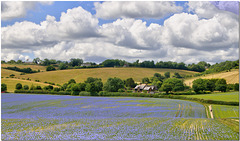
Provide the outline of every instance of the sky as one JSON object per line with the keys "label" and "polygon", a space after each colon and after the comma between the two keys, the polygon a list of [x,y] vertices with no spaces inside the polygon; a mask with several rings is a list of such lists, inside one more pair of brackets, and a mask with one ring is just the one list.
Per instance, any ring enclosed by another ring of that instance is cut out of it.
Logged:
{"label": "sky", "polygon": [[126,1],[122,2],[112,1],[38,1],[1,1],[1,61],[17,60],[30,61],[38,57],[42,60],[46,58],[67,61],[73,58],[81,58],[86,62],[94,62],[99,63],[107,59],[120,59],[132,62],[138,60],[143,61],[147,60],[183,62],[188,64],[203,61],[210,63],[215,63],[230,60],[237,60],[239,57],[239,2],[235,1],[216,1],[212,2],[204,1],[157,1],[149,2],[145,1],[135,2]]}

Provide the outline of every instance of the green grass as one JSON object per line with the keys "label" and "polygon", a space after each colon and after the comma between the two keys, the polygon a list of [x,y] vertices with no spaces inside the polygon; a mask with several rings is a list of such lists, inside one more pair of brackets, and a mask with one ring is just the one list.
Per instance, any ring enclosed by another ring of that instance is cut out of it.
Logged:
{"label": "green grass", "polygon": [[193,95],[183,95],[181,96],[187,97],[196,98],[208,100],[224,101],[231,102],[239,102],[239,92],[227,92],[225,93],[217,93],[209,94]]}
{"label": "green grass", "polygon": [[17,83],[21,83],[23,85],[21,86],[28,85],[29,87],[29,89],[31,85],[45,87],[43,86],[48,86],[49,84],[38,82],[36,82],[32,80],[33,81],[25,80],[18,79],[6,78],[2,78],[1,81],[1,83],[3,83],[7,84],[7,92],[14,92],[15,88]]}
{"label": "green grass", "polygon": [[238,106],[234,106],[220,105],[212,105],[213,112],[214,118],[239,118],[239,108]]}
{"label": "green grass", "polygon": [[84,82],[88,77],[92,77],[101,78],[105,83],[109,77],[117,77],[123,79],[131,78],[131,77],[137,82],[141,82],[142,78],[147,77],[152,77],[155,73],[159,73],[163,75],[164,75],[164,73],[168,71],[173,75],[175,71],[182,75],[192,75],[196,73],[198,72],[196,72],[183,70],[171,69],[166,69],[146,68],[134,68],[128,67],[130,68],[101,68],[81,69],[60,70],[55,71],[45,72],[30,74],[22,75],[21,78],[30,78],[34,80],[38,79],[42,81],[43,83],[44,81],[53,82],[59,84],[63,84],[70,80],[71,79],[75,79],[77,83],[78,82]]}

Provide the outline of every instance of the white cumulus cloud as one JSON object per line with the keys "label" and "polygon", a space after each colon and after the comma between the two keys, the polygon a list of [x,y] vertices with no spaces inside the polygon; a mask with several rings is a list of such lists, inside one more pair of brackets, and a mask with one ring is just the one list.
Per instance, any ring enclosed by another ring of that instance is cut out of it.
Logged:
{"label": "white cumulus cloud", "polygon": [[182,11],[182,7],[178,6],[176,6],[174,2],[161,1],[157,2],[158,1],[150,2],[144,2],[140,1],[136,2],[126,2],[120,1],[122,2],[112,1],[114,2],[112,2],[110,1],[101,3],[97,2],[95,4],[94,3],[96,11],[96,16],[103,19],[108,19],[127,18],[162,18],[172,13],[180,12]]}
{"label": "white cumulus cloud", "polygon": [[25,16],[26,16],[28,10],[34,10],[36,7],[37,3],[39,3],[43,5],[50,5],[54,2],[50,1],[35,2],[33,1],[2,1],[1,4],[1,20],[6,21],[6,20],[10,20],[16,18],[21,18]]}

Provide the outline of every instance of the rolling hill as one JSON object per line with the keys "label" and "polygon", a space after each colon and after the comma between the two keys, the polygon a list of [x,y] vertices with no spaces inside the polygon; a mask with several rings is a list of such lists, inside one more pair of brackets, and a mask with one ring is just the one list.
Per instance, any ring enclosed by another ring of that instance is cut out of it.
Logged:
{"label": "rolling hill", "polygon": [[[1,81],[1,83],[3,83],[7,84],[7,91],[10,92],[14,92],[15,88],[17,83],[21,83],[23,85],[21,86],[28,85],[30,87],[31,85],[45,87],[43,86],[48,86],[49,84],[38,82],[33,81],[25,80],[10,78],[2,78]],[[56,87],[55,85],[54,87]]]}
{"label": "rolling hill", "polygon": [[[118,77],[122,79],[126,79],[132,77],[136,82],[140,82],[142,78],[147,77],[152,77],[155,73],[159,73],[163,75],[164,75],[165,72],[169,71],[172,75],[176,72],[177,72],[181,75],[192,75],[198,72],[196,72],[184,70],[171,69],[167,69],[147,68],[134,68],[129,67],[125,68],[101,68],[81,69],[77,69],[61,70],[45,72],[35,73],[31,74],[21,75],[16,74],[16,76],[14,77],[21,78],[25,78],[25,79],[29,78],[33,81],[36,80],[40,80],[41,82],[45,82],[45,81],[49,82],[53,82],[57,84],[63,84],[67,82],[67,81],[71,79],[75,79],[77,83],[78,82],[83,82],[89,77],[101,78],[104,83],[110,77]],[[7,74],[8,76],[15,71],[13,71],[8,70],[2,69],[2,77],[6,77]]]}
{"label": "rolling hill", "polygon": [[200,78],[205,79],[218,78],[222,78],[226,79],[227,83],[230,84],[239,83],[239,70],[237,69],[233,69],[235,70],[231,70],[230,72],[225,72],[210,74],[204,76],[196,77],[188,79],[185,80],[184,83],[189,86],[192,86],[192,82],[196,79]]}

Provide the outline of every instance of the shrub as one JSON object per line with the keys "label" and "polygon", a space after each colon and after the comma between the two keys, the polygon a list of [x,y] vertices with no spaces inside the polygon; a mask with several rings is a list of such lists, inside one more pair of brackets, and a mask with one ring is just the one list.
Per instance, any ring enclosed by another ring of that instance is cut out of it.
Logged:
{"label": "shrub", "polygon": [[1,91],[7,91],[7,85],[4,83],[2,83],[1,86]]}
{"label": "shrub", "polygon": [[119,92],[124,92],[126,91],[122,88],[117,91]]}
{"label": "shrub", "polygon": [[9,77],[13,78],[15,75],[13,74],[12,73]]}
{"label": "shrub", "polygon": [[36,86],[36,90],[42,90],[41,86]]}
{"label": "shrub", "polygon": [[17,83],[16,86],[17,91],[18,90],[22,89],[22,84],[21,83]]}
{"label": "shrub", "polygon": [[81,96],[91,96],[91,93],[90,92],[82,91],[78,94]]}
{"label": "shrub", "polygon": [[47,71],[52,71],[56,70],[54,66],[51,65],[47,67],[46,70]]}
{"label": "shrub", "polygon": [[54,86],[53,91],[59,92],[60,90],[60,88],[56,87],[55,88]]}
{"label": "shrub", "polygon": [[234,86],[234,91],[239,91],[239,83],[235,83]]}
{"label": "shrub", "polygon": [[25,90],[29,90],[29,86],[28,85],[24,85],[23,89]]}

